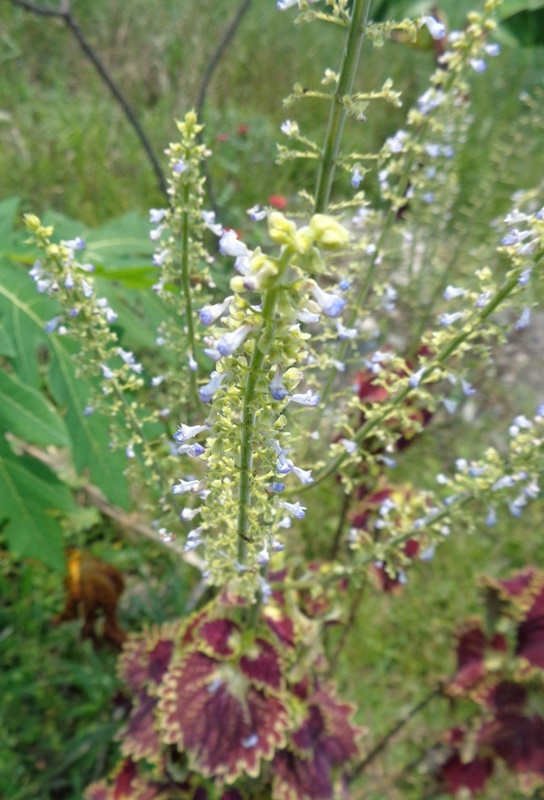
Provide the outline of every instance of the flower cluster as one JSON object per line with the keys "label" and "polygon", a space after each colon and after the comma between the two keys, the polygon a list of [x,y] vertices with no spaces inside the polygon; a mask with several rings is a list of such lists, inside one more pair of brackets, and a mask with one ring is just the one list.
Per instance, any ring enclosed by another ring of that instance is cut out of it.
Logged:
{"label": "flower cluster", "polygon": [[[210,153],[199,139],[203,126],[198,124],[196,114],[191,111],[177,125],[181,140],[171,144],[165,151],[169,159],[170,175],[169,182],[170,207],[162,209],[151,209],[150,221],[153,226],[149,237],[157,244],[152,264],[159,270],[159,277],[152,289],[175,311],[177,316],[163,321],[158,331],[158,341],[173,353],[181,367],[189,367],[192,401],[197,406],[195,373],[198,369],[198,352],[202,350],[202,333],[196,311],[196,303],[207,301],[214,286],[208,266],[214,261],[203,245],[204,232],[208,229],[220,236],[223,227],[215,223],[215,213],[204,211],[204,180],[201,176],[202,162]],[[185,369],[175,371],[175,380],[179,385],[180,375],[187,374]],[[184,318],[184,326],[179,325],[179,318]]]}
{"label": "flower cluster", "polygon": [[39,219],[30,213],[24,219],[32,240],[44,254],[36,261],[29,273],[35,282],[38,291],[57,299],[63,311],[46,323],[45,330],[50,333],[69,335],[77,340],[81,346],[79,368],[102,378],[102,394],[108,396],[137,389],[144,385],[141,376],[143,368],[132,352],[124,349],[118,345],[118,337],[110,327],[118,317],[106,297],[98,296],[93,277],[94,265],[77,260],[77,254],[85,249],[85,242],[79,238],[58,243],[51,242],[53,228],[42,226]]}
{"label": "flower cluster", "polygon": [[542,702],[542,680],[544,673],[544,571],[529,567],[505,580],[487,579],[483,581],[489,624],[485,627],[478,619],[467,622],[457,636],[457,671],[445,691],[454,699],[469,699],[476,705],[476,712],[471,720],[450,730],[445,738],[445,756],[436,777],[449,793],[456,794],[463,789],[473,796],[482,790],[500,762],[519,777],[522,788],[529,792],[544,784],[544,718],[539,710]]}
{"label": "flower cluster", "polygon": [[[278,536],[295,519],[302,519],[306,509],[299,503],[280,499],[290,474],[303,484],[312,483],[311,471],[295,464],[290,456],[286,414],[293,408],[314,408],[320,397],[312,388],[297,392],[304,375],[300,368],[308,360],[307,341],[310,335],[301,327],[321,319],[337,320],[346,302],[339,292],[322,290],[316,278],[324,269],[323,252],[339,250],[347,245],[350,235],[334,218],[315,214],[308,225],[299,228],[279,211],[268,214],[269,237],[280,246],[279,257],[268,256],[258,249],[252,251],[231,231],[223,232],[219,244],[222,253],[233,258],[237,275],[229,282],[232,294],[222,303],[200,309],[201,320],[209,324],[210,334],[205,338],[206,353],[215,363],[208,382],[199,391],[201,400],[211,407],[204,427],[181,426],[175,437],[187,453],[207,463],[206,481],[181,479],[173,489],[175,494],[204,492],[205,502],[201,511],[201,524],[190,533],[186,547],[193,548],[205,541],[210,580],[222,583],[237,575],[246,592],[255,592],[257,570],[267,565],[271,551],[283,548]],[[184,444],[202,433],[207,437],[192,450]]]}

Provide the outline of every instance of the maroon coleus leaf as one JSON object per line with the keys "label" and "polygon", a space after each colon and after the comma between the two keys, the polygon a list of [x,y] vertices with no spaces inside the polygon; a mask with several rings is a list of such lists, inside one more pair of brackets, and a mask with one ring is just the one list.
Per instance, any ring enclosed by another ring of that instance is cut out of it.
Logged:
{"label": "maroon coleus leaf", "polygon": [[293,619],[285,611],[282,607],[277,605],[273,602],[269,602],[262,610],[264,620],[270,629],[283,645],[292,648],[295,646],[295,625]]}
{"label": "maroon coleus leaf", "polygon": [[528,567],[515,574],[512,578],[501,580],[486,578],[485,585],[487,589],[488,600],[489,606],[499,606],[498,612],[522,621],[528,617],[544,613],[544,570],[539,570],[533,567]]}
{"label": "maroon coleus leaf", "polygon": [[501,713],[492,721],[484,725],[479,734],[479,745],[491,748],[503,760],[512,771],[520,773],[532,773],[544,777],[544,720],[540,715],[523,716],[518,713]]}
{"label": "maroon coleus leaf", "polygon": [[168,785],[157,783],[137,774],[137,765],[128,758],[120,766],[109,784],[105,780],[92,784],[87,788],[84,794],[85,800],[168,800],[173,798]]}
{"label": "maroon coleus leaf", "polygon": [[355,708],[351,704],[341,702],[336,698],[333,687],[329,685],[316,691],[309,700],[310,707],[318,706],[324,722],[324,732],[321,737],[321,744],[325,750],[330,762],[334,767],[344,764],[359,755],[359,746],[358,742],[363,730],[355,726],[351,721]]}
{"label": "maroon coleus leaf", "polygon": [[333,787],[331,776],[330,764],[324,752],[318,750],[309,758],[302,759],[291,750],[287,749],[276,753],[273,763],[273,790],[272,795],[275,800],[333,800]]}
{"label": "maroon coleus leaf", "polygon": [[488,705],[500,714],[521,713],[526,703],[527,695],[525,688],[521,685],[512,681],[508,681],[504,680],[493,687],[488,697]]}
{"label": "maroon coleus leaf", "polygon": [[525,660],[532,666],[544,670],[544,614],[530,616],[519,624],[517,632],[517,640],[516,655]]}
{"label": "maroon coleus leaf", "polygon": [[237,663],[218,660],[199,652],[193,652],[171,666],[160,689],[159,716],[161,739],[168,744],[174,744],[187,754],[190,767],[206,777],[216,777],[226,782],[231,782],[244,773],[255,777],[259,773],[261,759],[271,759],[276,748],[283,746],[289,721],[286,707],[280,699],[258,687]]}
{"label": "maroon coleus leaf", "polygon": [[445,784],[445,790],[454,796],[461,790],[468,791],[472,797],[484,791],[487,780],[493,774],[494,765],[491,757],[477,757],[468,762],[462,761],[459,754],[455,753],[442,765],[439,771],[439,775]]}
{"label": "maroon coleus leaf", "polygon": [[207,653],[213,657],[222,658],[228,658],[233,656],[236,648],[236,639],[239,639],[240,629],[233,621],[224,618],[222,619],[215,619],[205,622],[200,628],[198,632],[198,648]]}
{"label": "maroon coleus leaf", "polygon": [[141,690],[138,695],[126,726],[121,729],[116,737],[121,743],[121,750],[124,756],[131,757],[135,761],[144,758],[153,763],[158,763],[161,756],[161,743],[155,723],[155,710],[157,703],[157,698],[148,694],[145,690]]}
{"label": "maroon coleus leaf", "polygon": [[[355,387],[358,398],[364,403],[383,403],[389,399],[391,392],[388,387],[382,385],[384,377],[391,379],[405,378],[409,375],[408,370],[414,369],[413,362],[406,361],[406,368],[393,370],[386,360],[382,362],[379,377],[369,369],[365,369],[357,374],[355,378]],[[396,450],[402,450],[409,446],[414,438],[421,429],[427,425],[432,417],[432,413],[428,409],[416,407],[413,398],[409,397],[404,400],[404,407],[410,411],[407,415],[409,422],[395,418],[388,418],[386,425],[399,436],[395,444]],[[373,452],[380,452],[384,449],[384,445],[378,438],[374,438],[365,442],[366,447]],[[360,415],[360,425],[364,424],[367,418],[363,410]],[[419,355],[429,355],[427,349],[420,348]]]}
{"label": "maroon coleus leaf", "polygon": [[359,754],[358,741],[361,731],[350,722],[354,707],[338,701],[331,686],[320,688],[307,695],[308,684],[302,684],[297,687],[297,695],[300,699],[306,695],[306,715],[299,727],[290,735],[286,748],[275,755],[273,763],[274,779],[273,797],[289,799],[326,800],[333,797],[333,768],[346,766],[348,762]]}
{"label": "maroon coleus leaf", "polygon": [[271,690],[277,692],[282,688],[282,673],[280,657],[277,651],[272,644],[261,638],[257,638],[246,653],[241,658],[239,663],[241,672],[257,687]]}
{"label": "maroon coleus leaf", "polygon": [[172,656],[180,626],[176,623],[166,623],[142,634],[129,636],[119,660],[117,669],[119,677],[135,692],[145,687],[150,691],[160,683]]}
{"label": "maroon coleus leaf", "polygon": [[446,689],[449,694],[457,696],[469,696],[477,702],[487,702],[488,695],[496,685],[498,679],[496,675],[489,672],[485,662],[486,651],[490,649],[496,652],[505,652],[507,648],[506,639],[500,634],[493,636],[491,640],[487,639],[479,620],[468,621],[458,635],[456,648],[457,656],[457,671],[452,681],[447,685]]}
{"label": "maroon coleus leaf", "polygon": [[110,789],[105,780],[100,781],[92,784],[87,787],[84,793],[84,800],[111,800],[112,795]]}

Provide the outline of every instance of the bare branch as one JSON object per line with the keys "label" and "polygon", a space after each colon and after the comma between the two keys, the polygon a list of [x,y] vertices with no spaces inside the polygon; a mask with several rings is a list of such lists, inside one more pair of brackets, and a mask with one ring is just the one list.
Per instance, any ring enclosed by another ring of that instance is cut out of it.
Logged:
{"label": "bare branch", "polygon": [[103,81],[122,109],[131,126],[138,137],[145,151],[155,173],[161,190],[165,197],[169,200],[168,188],[165,176],[156,157],[150,142],[131,107],[122,93],[107,71],[104,65],[85,37],[72,16],[68,0],[62,0],[58,10],[39,6],[26,0],[12,0],[13,4],[38,15],[61,18],[78,42],[81,48],[100,76]]}
{"label": "bare branch", "polygon": [[[196,106],[196,112],[200,121],[205,103],[208,90],[214,73],[230,42],[233,38],[245,14],[248,10],[252,0],[242,0],[240,5],[230,24],[225,31],[205,70],[201,83]],[[206,160],[203,164],[203,169],[206,179],[206,187],[211,206],[217,212],[216,200],[210,173]]]}

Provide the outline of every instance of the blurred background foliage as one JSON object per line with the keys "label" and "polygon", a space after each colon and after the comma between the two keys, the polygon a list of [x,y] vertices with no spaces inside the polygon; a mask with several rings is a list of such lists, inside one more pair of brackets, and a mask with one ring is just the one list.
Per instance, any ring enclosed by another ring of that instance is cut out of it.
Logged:
{"label": "blurred background foliage", "polygon": [[[82,234],[130,211],[130,228],[145,236],[147,209],[165,204],[156,179],[133,131],[61,20],[38,17],[5,2],[0,27],[0,200],[18,195],[22,209],[49,216]],[[0,796],[16,800],[80,800],[83,787],[115,762],[116,746],[110,740],[124,709],[114,672],[115,652],[80,641],[76,622],[52,629],[50,620],[63,604],[62,578],[38,561],[13,559],[3,548],[0,575],[0,698],[0,751],[11,755],[0,759]],[[474,577],[481,571],[496,574],[542,560],[542,510],[537,502],[521,521],[507,520],[475,537],[454,536],[431,563],[414,568],[402,598],[369,592],[338,673],[339,687],[360,705],[359,721],[378,736],[453,668],[452,632],[459,620],[480,609]],[[336,68],[341,31],[323,25],[293,25],[293,12],[277,13],[273,0],[254,0],[211,83],[204,112],[205,138],[214,154],[209,167],[223,223],[244,227],[245,209],[277,193],[296,206],[295,191],[312,180],[313,167],[294,162],[272,171],[280,124],[290,114],[280,104],[295,82],[317,87],[326,67]],[[237,6],[231,0],[81,1],[71,4],[75,19],[134,110],[158,155],[176,135],[175,121],[196,103],[205,70]],[[458,230],[471,226],[471,243],[489,235],[489,222],[504,210],[513,191],[532,186],[544,173],[542,90],[544,47],[521,47],[509,31],[501,54],[473,84],[472,124],[460,163],[460,192],[457,202]],[[82,545],[119,568],[128,580],[119,615],[129,631],[184,613],[190,588],[180,584],[178,562],[163,550],[92,514],[71,532],[70,543]],[[540,387],[538,368],[524,362],[531,387],[515,379],[499,386],[496,373],[481,375],[480,393],[455,421],[441,416],[400,462],[399,477],[428,483],[457,456],[474,457],[482,443],[501,439],[509,414],[533,410]],[[366,123],[347,125],[344,150],[374,151],[403,124],[405,110],[424,90],[435,60],[433,52],[388,41],[379,51],[366,47],[359,79],[360,90],[376,88],[389,76],[404,95],[404,109],[373,108]],[[413,723],[409,737],[390,750],[375,770],[387,775],[413,759],[428,745],[429,728],[448,718],[446,705],[432,706]],[[294,109],[303,133],[320,141],[328,109],[309,100]],[[445,0],[440,4],[452,28],[460,26],[473,0]],[[328,509],[320,509],[319,518],[310,518],[316,555],[327,532],[322,523]],[[349,175],[340,175],[337,184],[338,195],[349,189]],[[123,324],[133,338],[139,329],[133,320]],[[389,3],[405,14],[415,3]],[[531,346],[538,355],[541,341],[537,333]],[[452,426],[459,449],[451,453]],[[145,291],[136,283],[134,295]]]}

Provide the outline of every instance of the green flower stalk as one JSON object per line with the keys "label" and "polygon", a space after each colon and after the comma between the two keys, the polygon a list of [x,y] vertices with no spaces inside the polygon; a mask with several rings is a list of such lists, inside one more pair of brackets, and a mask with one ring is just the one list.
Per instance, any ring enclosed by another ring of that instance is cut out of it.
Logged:
{"label": "green flower stalk", "polygon": [[272,551],[283,547],[278,532],[290,526],[292,518],[303,518],[305,510],[299,503],[282,501],[283,477],[292,474],[303,484],[311,482],[311,471],[297,467],[289,457],[289,434],[286,430],[288,403],[311,408],[319,401],[318,394],[310,388],[303,392],[296,391],[303,378],[302,368],[308,356],[307,341],[310,335],[301,329],[300,319],[311,305],[326,317],[338,318],[346,302],[338,294],[321,290],[316,279],[324,269],[323,252],[345,248],[349,240],[349,233],[332,217],[315,215],[307,226],[299,228],[279,212],[271,212],[268,219],[270,239],[281,247],[278,256],[269,256],[257,249],[251,252],[230,230],[221,237],[220,248],[224,255],[234,257],[239,274],[231,280],[232,297],[228,299],[228,316],[220,317],[219,338],[208,338],[206,353],[217,362],[208,383],[200,389],[200,400],[210,404],[210,414],[204,425],[196,431],[182,424],[176,437],[181,443],[203,432],[207,437],[199,455],[207,464],[206,481],[181,480],[172,490],[177,494],[188,492],[204,494],[201,523],[189,536],[187,546],[192,549],[205,542],[209,577],[213,583],[222,584],[237,577],[236,590],[245,595],[253,594]]}
{"label": "green flower stalk", "polygon": [[216,229],[212,214],[203,210],[204,193],[201,172],[202,162],[209,154],[204,145],[199,143],[198,138],[203,126],[198,124],[195,112],[189,112],[182,122],[176,123],[182,139],[174,143],[165,151],[169,159],[170,177],[168,181],[171,204],[169,209],[153,209],[150,213],[150,220],[155,226],[150,235],[157,247],[153,262],[160,270],[160,276],[153,288],[161,298],[177,311],[176,323],[163,324],[159,333],[165,344],[189,370],[181,370],[188,377],[194,409],[200,405],[197,390],[198,365],[197,352],[202,346],[195,306],[196,301],[207,301],[214,284],[209,271],[209,264],[213,261],[201,242],[206,228]]}

